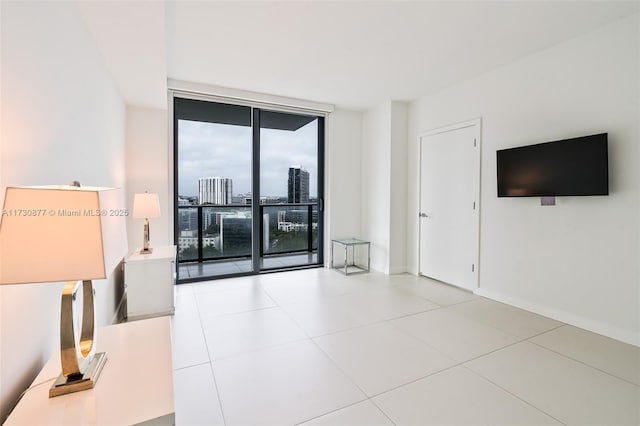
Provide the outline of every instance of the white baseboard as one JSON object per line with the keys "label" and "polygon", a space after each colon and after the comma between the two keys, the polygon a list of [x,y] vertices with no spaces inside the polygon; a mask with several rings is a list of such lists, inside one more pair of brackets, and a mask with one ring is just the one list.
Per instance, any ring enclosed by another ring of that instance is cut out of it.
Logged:
{"label": "white baseboard", "polygon": [[590,331],[636,346],[640,346],[640,335],[636,332],[602,323],[591,319],[563,311],[551,308],[527,301],[519,298],[506,295],[479,287],[474,293],[492,300],[508,304],[549,318]]}
{"label": "white baseboard", "polygon": [[400,274],[405,273],[407,272],[407,268],[404,266],[400,267],[394,267],[389,269],[389,274]]}

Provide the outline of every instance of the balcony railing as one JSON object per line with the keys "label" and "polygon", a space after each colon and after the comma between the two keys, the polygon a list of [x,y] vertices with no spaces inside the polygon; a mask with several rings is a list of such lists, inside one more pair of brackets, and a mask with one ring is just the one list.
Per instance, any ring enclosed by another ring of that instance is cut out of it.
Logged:
{"label": "balcony railing", "polygon": [[[199,206],[179,206],[177,223],[178,231],[178,263],[250,258],[252,254],[252,213],[251,206],[237,205],[211,206],[207,205]],[[260,231],[258,237],[260,241],[260,257],[317,251],[318,243],[318,203],[299,203],[297,204],[260,204]]]}

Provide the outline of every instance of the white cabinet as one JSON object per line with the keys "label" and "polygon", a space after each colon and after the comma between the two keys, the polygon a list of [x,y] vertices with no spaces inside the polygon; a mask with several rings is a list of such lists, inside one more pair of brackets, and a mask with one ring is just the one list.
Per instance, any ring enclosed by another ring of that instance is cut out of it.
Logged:
{"label": "white cabinet", "polygon": [[127,320],[133,320],[157,316],[174,314],[175,308],[175,299],[174,295],[176,250],[176,246],[155,246],[151,254],[140,254],[138,249],[125,258],[125,286],[127,298]]}

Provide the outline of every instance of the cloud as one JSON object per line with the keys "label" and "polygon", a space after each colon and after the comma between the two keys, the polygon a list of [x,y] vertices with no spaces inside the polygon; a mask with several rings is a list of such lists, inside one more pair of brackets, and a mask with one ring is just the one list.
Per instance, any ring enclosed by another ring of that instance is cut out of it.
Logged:
{"label": "cloud", "polygon": [[[191,121],[179,120],[178,131],[178,174],[179,194],[183,196],[195,196],[198,192],[198,178],[219,176],[232,178],[234,195],[251,191],[252,132],[250,127]],[[287,196],[288,168],[293,165],[298,165],[310,172],[310,196],[317,196],[317,119],[295,131],[261,129],[260,178],[261,196]]]}

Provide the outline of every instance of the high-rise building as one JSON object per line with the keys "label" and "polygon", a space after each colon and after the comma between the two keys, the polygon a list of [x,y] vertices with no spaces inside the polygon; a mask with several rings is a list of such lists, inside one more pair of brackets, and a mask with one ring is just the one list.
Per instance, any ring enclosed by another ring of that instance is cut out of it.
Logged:
{"label": "high-rise building", "polygon": [[189,231],[198,229],[198,213],[196,208],[191,208],[189,209],[180,209],[178,216],[178,225],[180,231]]}
{"label": "high-rise building", "polygon": [[199,179],[199,189],[198,202],[200,205],[205,204],[226,205],[231,203],[233,194],[232,187],[232,179],[224,177],[204,177]]}
{"label": "high-rise building", "polygon": [[292,166],[289,168],[288,179],[288,203],[309,203],[309,172],[301,168],[301,166]]}

